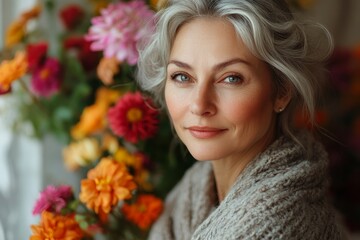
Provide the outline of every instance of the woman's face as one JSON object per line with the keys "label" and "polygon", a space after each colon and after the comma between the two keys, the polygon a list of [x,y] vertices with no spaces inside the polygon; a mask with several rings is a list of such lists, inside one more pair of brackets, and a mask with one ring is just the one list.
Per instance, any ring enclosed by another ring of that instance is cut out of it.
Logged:
{"label": "woman's face", "polygon": [[227,158],[241,158],[247,156],[254,156],[263,150],[273,141],[276,115],[274,109],[280,107],[275,95],[270,69],[267,64],[255,57],[237,36],[231,24],[224,20],[207,18],[198,18],[182,26],[179,30],[173,44],[167,69],[167,77],[165,89],[165,101],[173,124],[178,135],[194,157],[199,160],[215,160]]}

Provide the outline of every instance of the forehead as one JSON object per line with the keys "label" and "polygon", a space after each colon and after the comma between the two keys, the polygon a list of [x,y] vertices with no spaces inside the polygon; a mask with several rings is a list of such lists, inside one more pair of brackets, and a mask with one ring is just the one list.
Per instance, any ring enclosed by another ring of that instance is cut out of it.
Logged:
{"label": "forehead", "polygon": [[237,33],[231,23],[225,19],[221,18],[200,17],[183,24],[178,30],[173,43],[170,54],[170,59],[182,60],[190,63],[191,64],[197,60],[201,60],[203,62],[209,62],[212,64],[234,58],[240,58],[245,60],[253,65],[259,65],[262,61],[253,55],[249,49],[244,43],[241,38]]}

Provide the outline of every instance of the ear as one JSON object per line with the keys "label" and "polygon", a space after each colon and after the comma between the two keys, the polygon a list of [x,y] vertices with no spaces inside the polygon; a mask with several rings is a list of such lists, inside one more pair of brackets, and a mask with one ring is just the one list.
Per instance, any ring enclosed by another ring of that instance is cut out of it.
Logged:
{"label": "ear", "polygon": [[277,113],[279,113],[285,110],[289,103],[293,95],[293,91],[290,83],[286,83],[282,85],[281,86],[278,90],[274,104],[274,111]]}

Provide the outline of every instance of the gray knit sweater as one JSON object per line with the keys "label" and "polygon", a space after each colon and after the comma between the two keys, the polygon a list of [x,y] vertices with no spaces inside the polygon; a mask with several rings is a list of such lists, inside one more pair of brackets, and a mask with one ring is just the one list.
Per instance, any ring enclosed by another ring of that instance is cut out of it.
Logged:
{"label": "gray knit sweater", "polygon": [[189,169],[183,178],[167,197],[165,211],[154,225],[149,236],[149,240],[196,240],[265,239],[277,239],[328,240],[343,239],[335,220],[333,212],[326,200],[326,180],[327,156],[321,145],[313,140],[308,134],[303,133],[298,136],[304,144],[311,157],[306,156],[301,146],[282,136],[247,166],[238,178],[224,200],[217,206],[216,188],[211,164],[207,162],[199,162]]}

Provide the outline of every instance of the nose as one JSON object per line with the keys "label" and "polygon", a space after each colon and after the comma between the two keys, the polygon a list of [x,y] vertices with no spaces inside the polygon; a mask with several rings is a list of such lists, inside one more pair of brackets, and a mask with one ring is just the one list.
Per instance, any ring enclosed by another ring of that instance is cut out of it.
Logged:
{"label": "nose", "polygon": [[193,92],[190,107],[190,112],[193,114],[200,116],[206,117],[213,116],[216,112],[215,96],[211,88],[212,87],[197,85],[193,90]]}

